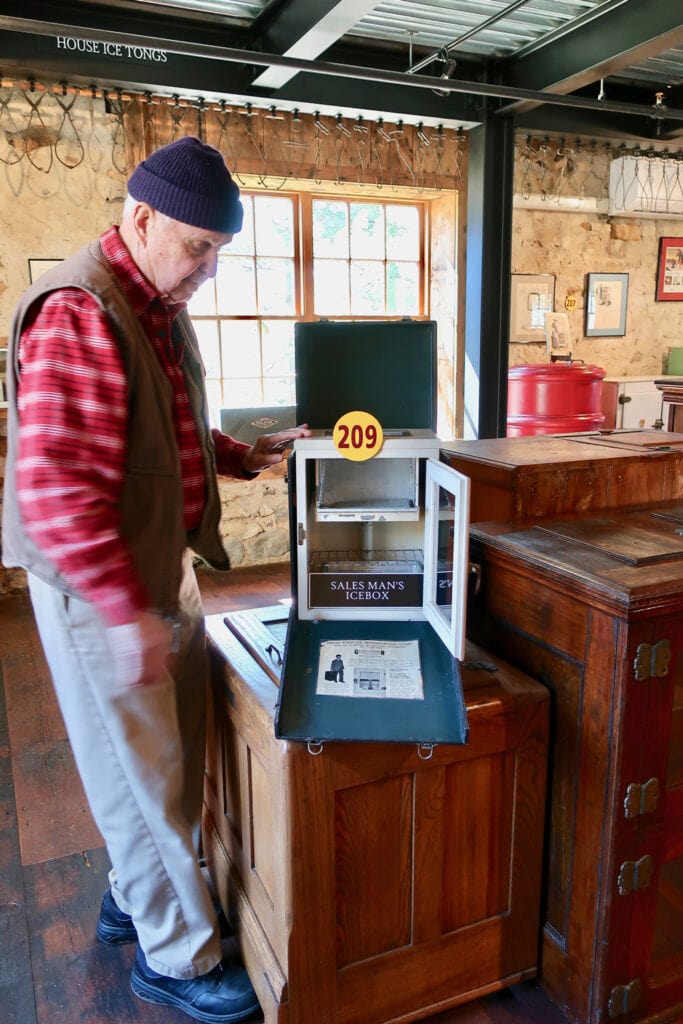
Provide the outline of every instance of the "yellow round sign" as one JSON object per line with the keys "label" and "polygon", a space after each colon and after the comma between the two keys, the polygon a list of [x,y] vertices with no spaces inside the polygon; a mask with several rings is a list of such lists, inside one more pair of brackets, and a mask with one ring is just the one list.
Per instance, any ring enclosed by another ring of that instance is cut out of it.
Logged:
{"label": "yellow round sign", "polygon": [[371,414],[357,410],[346,413],[337,420],[333,430],[333,441],[336,448],[342,456],[352,461],[366,461],[376,455],[381,449],[383,442],[383,432],[379,421]]}

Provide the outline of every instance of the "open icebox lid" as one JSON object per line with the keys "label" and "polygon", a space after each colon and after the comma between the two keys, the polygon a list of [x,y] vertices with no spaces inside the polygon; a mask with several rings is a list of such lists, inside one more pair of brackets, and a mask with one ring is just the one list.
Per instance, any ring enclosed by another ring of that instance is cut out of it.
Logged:
{"label": "open icebox lid", "polygon": [[467,719],[459,662],[451,655],[428,621],[300,620],[292,608],[289,619],[275,718],[275,735],[279,738],[312,742],[337,741],[415,742],[419,745],[464,744],[467,739]]}
{"label": "open icebox lid", "polygon": [[436,325],[435,321],[414,321],[406,319],[398,321],[300,322],[295,325],[295,378],[297,423],[307,423],[313,429],[331,429],[342,415],[354,409],[364,410],[377,418],[384,429],[421,429],[436,430],[437,410],[437,358]]}

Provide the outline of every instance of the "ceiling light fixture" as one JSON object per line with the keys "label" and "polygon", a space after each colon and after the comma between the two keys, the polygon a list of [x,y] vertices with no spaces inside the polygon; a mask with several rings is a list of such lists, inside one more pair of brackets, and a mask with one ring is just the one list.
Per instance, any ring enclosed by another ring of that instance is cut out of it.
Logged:
{"label": "ceiling light fixture", "polygon": [[[441,80],[446,81],[451,78],[456,68],[457,64],[456,60],[449,56],[448,50],[442,49],[439,53],[437,59],[441,60],[444,66],[440,75]],[[449,96],[449,90],[434,89],[433,92],[439,96]]]}
{"label": "ceiling light fixture", "polygon": [[659,136],[661,133],[661,123],[667,116],[670,110],[664,102],[664,91],[658,91],[655,95],[655,102],[652,108],[652,116],[656,121],[655,133]]}

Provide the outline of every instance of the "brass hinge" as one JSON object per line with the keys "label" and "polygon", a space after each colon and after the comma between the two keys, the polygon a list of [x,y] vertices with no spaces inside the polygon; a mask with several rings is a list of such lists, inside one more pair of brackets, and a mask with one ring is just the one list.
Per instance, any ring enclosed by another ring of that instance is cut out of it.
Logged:
{"label": "brass hinge", "polygon": [[647,887],[650,883],[654,869],[652,856],[646,854],[637,861],[626,861],[621,864],[617,880],[617,888],[620,895],[627,895],[634,891]]}
{"label": "brass hinge", "polygon": [[638,645],[634,662],[635,680],[642,681],[650,678],[663,677],[667,674],[671,657],[671,647],[668,639],[663,639],[653,645],[645,643]]}
{"label": "brass hinge", "polygon": [[643,784],[632,783],[627,786],[624,802],[624,813],[627,820],[638,816],[654,812],[659,798],[659,783],[657,778],[653,777]]}
{"label": "brass hinge", "polygon": [[617,985],[611,990],[608,1001],[608,1015],[610,1019],[614,1019],[622,1015],[628,1014],[636,1010],[641,1001],[642,991],[642,985],[640,979],[635,979],[625,985]]}

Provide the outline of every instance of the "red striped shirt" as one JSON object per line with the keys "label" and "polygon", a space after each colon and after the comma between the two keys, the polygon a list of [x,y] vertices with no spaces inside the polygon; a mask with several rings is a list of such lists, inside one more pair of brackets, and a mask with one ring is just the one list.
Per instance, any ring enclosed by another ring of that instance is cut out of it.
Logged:
{"label": "red striped shirt", "polygon": [[[94,604],[110,626],[127,622],[149,606],[148,595],[133,566],[127,545],[120,535],[120,507],[126,455],[127,383],[117,341],[108,318],[90,294],[74,287],[49,293],[21,336],[19,354],[21,373],[18,401],[20,436],[15,485],[26,531],[80,595]],[[114,227],[101,237],[102,252],[121,282],[173,388],[175,429],[183,475],[185,524],[189,530],[198,524],[204,503],[205,481],[199,443],[178,358],[171,347],[171,325],[181,306],[166,306],[134,262]],[[219,472],[240,476],[241,459],[247,447],[217,433]]]}

